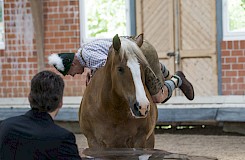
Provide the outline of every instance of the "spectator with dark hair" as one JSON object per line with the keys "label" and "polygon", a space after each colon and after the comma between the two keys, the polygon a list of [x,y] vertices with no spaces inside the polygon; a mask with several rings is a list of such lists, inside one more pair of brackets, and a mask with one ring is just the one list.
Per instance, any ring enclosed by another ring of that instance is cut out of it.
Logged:
{"label": "spectator with dark hair", "polygon": [[17,159],[21,160],[38,159],[67,159],[71,160],[76,159],[82,159],[79,155],[78,149],[75,141],[75,137],[73,133],[65,129],[60,127],[54,123],[54,118],[58,113],[63,104],[63,100],[64,82],[62,78],[58,75],[50,71],[42,71],[35,75],[31,81],[31,87],[29,96],[29,100],[31,109],[23,115],[6,119],[0,125],[0,160],[10,160]]}

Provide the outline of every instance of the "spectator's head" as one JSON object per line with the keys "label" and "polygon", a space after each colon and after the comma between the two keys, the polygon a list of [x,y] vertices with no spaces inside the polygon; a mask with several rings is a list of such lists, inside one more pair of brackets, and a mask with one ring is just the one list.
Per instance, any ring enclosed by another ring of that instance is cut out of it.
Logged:
{"label": "spectator's head", "polygon": [[64,80],[63,82],[63,80],[60,76],[53,72],[49,71],[41,71],[32,78],[31,83],[31,88],[30,93],[28,98],[29,98],[30,105],[32,109],[36,109],[40,111],[41,112],[52,112],[61,107],[63,102]]}

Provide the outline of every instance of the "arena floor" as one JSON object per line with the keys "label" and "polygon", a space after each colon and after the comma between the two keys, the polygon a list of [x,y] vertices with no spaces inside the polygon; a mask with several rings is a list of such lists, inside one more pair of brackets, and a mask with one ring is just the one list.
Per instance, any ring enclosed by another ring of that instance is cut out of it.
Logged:
{"label": "arena floor", "polygon": [[[156,134],[156,138],[155,149],[163,150],[174,153],[185,154],[199,156],[215,157],[221,160],[245,160],[245,136],[235,135],[209,135],[177,134],[173,134],[166,133],[162,134]],[[80,134],[76,134],[77,143],[80,150],[88,147],[86,139],[84,135]]]}

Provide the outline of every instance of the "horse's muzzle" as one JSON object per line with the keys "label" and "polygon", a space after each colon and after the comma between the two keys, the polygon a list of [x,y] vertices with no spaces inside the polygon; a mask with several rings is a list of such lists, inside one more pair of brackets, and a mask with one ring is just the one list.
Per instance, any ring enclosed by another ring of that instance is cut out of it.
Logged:
{"label": "horse's muzzle", "polygon": [[135,104],[130,105],[130,108],[132,113],[134,117],[139,118],[144,118],[146,117],[148,112],[149,112],[150,106],[150,105],[141,106],[138,102],[133,103]]}

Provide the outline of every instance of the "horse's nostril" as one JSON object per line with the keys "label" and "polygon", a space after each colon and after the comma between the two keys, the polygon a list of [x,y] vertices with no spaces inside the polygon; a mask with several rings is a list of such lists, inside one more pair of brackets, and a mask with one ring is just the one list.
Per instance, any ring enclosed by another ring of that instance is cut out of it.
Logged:
{"label": "horse's nostril", "polygon": [[141,105],[140,107],[138,102],[137,102],[135,103],[134,104],[134,109],[136,110],[140,110],[141,109]]}
{"label": "horse's nostril", "polygon": [[137,110],[138,110],[138,107],[135,103],[134,105],[134,109]]}

